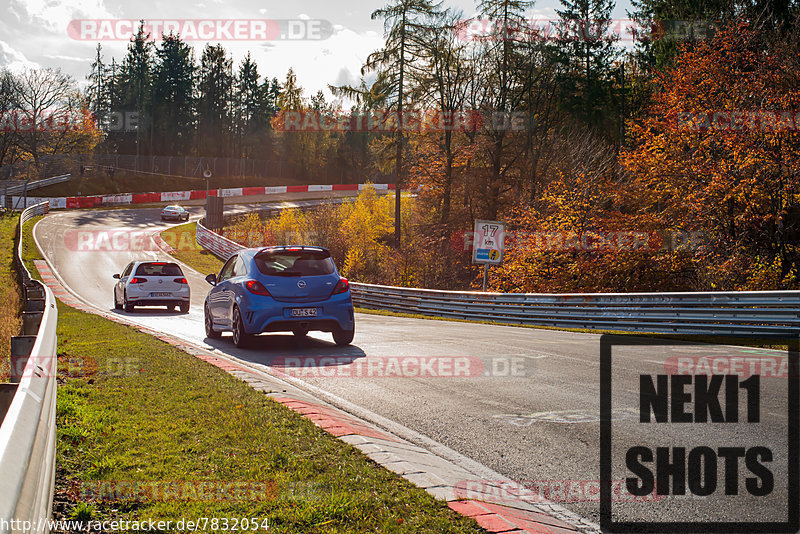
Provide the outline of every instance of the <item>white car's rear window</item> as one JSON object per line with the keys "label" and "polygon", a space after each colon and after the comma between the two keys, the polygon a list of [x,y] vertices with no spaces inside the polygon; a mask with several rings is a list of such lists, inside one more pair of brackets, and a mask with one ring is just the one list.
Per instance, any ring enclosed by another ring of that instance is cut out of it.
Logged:
{"label": "white car's rear window", "polygon": [[182,271],[178,265],[173,263],[157,262],[151,263],[144,263],[138,266],[135,274],[139,276],[183,276]]}

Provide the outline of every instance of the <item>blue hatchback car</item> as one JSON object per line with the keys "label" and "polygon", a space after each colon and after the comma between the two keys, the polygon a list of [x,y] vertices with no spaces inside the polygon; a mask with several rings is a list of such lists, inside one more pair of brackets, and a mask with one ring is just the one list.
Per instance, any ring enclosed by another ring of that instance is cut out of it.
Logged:
{"label": "blue hatchback car", "polygon": [[210,338],[219,338],[222,331],[231,331],[236,347],[244,347],[255,335],[265,332],[290,331],[299,337],[305,336],[310,330],[331,332],[336,345],[346,345],[352,342],[355,328],[353,307],[347,279],[340,277],[328,250],[320,247],[304,246],[278,246],[240,250],[227,261],[218,275],[210,274],[205,279],[214,286],[207,295],[204,306],[205,335]]}

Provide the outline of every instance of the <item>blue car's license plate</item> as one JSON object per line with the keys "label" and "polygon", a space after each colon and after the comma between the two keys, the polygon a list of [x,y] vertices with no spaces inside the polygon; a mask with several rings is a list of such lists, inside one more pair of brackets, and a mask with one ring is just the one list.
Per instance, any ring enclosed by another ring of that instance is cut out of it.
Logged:
{"label": "blue car's license plate", "polygon": [[153,297],[168,297],[173,295],[169,292],[151,292],[150,296]]}
{"label": "blue car's license plate", "polygon": [[292,308],[291,311],[291,317],[315,317],[317,314],[317,308]]}

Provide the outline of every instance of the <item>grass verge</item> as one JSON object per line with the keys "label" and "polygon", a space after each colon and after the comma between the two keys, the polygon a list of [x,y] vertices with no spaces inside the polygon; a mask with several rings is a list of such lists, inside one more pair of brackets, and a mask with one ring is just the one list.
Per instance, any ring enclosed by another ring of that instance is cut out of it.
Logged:
{"label": "grass verge", "polygon": [[404,479],[376,465],[352,447],[327,434],[312,423],[221,370],[134,329],[59,304],[60,382],[58,401],[58,462],[57,493],[62,514],[76,518],[136,520],[173,520],[207,517],[247,517],[267,521],[270,532],[481,532],[474,522],[458,515]]}
{"label": "grass verge", "polygon": [[10,338],[20,333],[21,323],[21,294],[18,283],[14,258],[15,252],[19,214],[3,213],[0,217],[0,304],[0,357],[0,383],[8,380],[10,376]]}
{"label": "grass verge", "polygon": [[[289,533],[306,532],[433,532],[472,533],[483,532],[475,521],[459,515],[410,482],[372,462],[360,452],[316,427],[313,423],[219,369],[135,329],[59,304],[59,389],[57,403],[58,444],[55,512],[58,517],[86,520],[172,521],[172,532],[180,519],[229,518],[227,529],[222,520],[206,529],[212,531],[230,530],[235,518],[248,518],[249,530],[269,525],[269,532]],[[27,224],[23,235],[24,260],[30,265],[38,256]]]}
{"label": "grass verge", "polygon": [[161,232],[161,236],[162,240],[174,249],[172,256],[189,266],[202,273],[207,274],[220,272],[223,262],[213,254],[196,243],[196,221],[184,224],[175,226]]}
{"label": "grass verge", "polygon": [[35,225],[44,216],[36,216],[26,222],[21,229],[22,243],[22,262],[30,273],[32,278],[42,280],[35,266],[34,260],[43,259],[36,246],[33,236],[33,229]]}

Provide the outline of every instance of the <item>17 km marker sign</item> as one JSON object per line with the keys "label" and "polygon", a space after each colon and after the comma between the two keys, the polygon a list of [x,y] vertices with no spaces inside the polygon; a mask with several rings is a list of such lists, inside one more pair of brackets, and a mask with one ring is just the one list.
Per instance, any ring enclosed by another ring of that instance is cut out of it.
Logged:
{"label": "17 km marker sign", "polygon": [[502,263],[505,240],[505,223],[496,221],[476,220],[474,228],[473,263],[480,264],[498,265]]}

